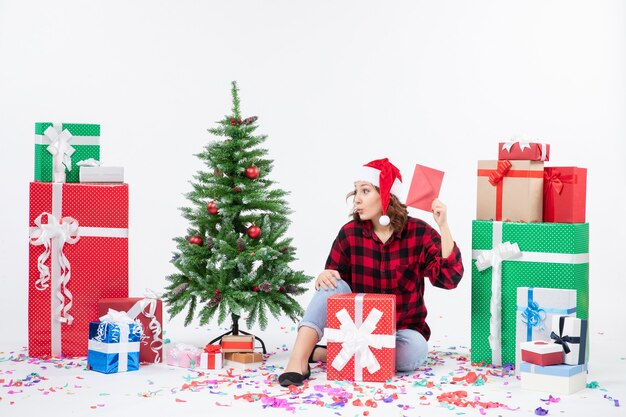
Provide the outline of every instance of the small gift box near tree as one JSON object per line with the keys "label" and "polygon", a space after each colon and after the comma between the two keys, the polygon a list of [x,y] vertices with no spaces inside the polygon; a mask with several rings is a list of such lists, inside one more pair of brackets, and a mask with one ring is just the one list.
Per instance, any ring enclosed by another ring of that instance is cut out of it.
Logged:
{"label": "small gift box near tree", "polygon": [[[173,317],[187,308],[185,325],[189,325],[196,315],[202,324],[208,323],[216,314],[219,325],[230,315],[232,322],[232,330],[210,342],[215,342],[228,334],[250,334],[239,330],[238,321],[242,314],[247,314],[246,325],[251,328],[257,321],[263,330],[268,324],[268,310],[276,319],[283,313],[295,322],[304,313],[295,296],[306,292],[303,284],[313,279],[300,271],[293,271],[288,265],[296,258],[291,238],[285,237],[289,223],[287,216],[290,212],[285,199],[287,192],[273,187],[274,182],[269,179],[273,162],[266,158],[267,150],[259,147],[266,139],[266,135],[255,135],[257,116],[242,119],[237,84],[233,81],[231,91],[233,104],[231,113],[218,122],[216,127],[208,129],[212,135],[226,138],[209,143],[202,152],[196,155],[210,168],[197,173],[191,183],[193,188],[186,196],[193,206],[181,208],[182,214],[190,223],[186,237],[175,237],[177,247],[171,263],[179,270],[167,277],[170,282],[163,297]],[[261,344],[265,354],[265,345],[258,337]]]}

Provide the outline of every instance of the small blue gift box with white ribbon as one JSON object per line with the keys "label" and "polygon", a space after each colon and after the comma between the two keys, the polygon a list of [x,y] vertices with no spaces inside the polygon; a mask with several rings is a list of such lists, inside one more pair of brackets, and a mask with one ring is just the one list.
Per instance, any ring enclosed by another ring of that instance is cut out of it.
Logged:
{"label": "small blue gift box with white ribbon", "polygon": [[109,310],[109,314],[100,318],[101,322],[90,322],[87,363],[91,370],[107,374],[130,371],[139,370],[139,358],[140,342],[142,335],[142,325],[138,322],[134,322],[123,312],[118,312],[114,310]]}

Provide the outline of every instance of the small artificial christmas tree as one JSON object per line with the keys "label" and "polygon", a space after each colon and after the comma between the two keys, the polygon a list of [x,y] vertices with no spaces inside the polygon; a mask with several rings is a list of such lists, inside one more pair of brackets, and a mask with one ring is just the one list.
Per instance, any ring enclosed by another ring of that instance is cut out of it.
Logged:
{"label": "small artificial christmas tree", "polygon": [[220,325],[230,313],[233,321],[233,333],[238,334],[238,318],[246,312],[246,323],[249,328],[257,322],[263,330],[267,325],[267,309],[276,319],[283,313],[295,322],[304,312],[294,297],[307,291],[302,285],[313,278],[300,271],[294,271],[287,265],[295,259],[295,248],[291,245],[292,239],[284,237],[289,224],[287,216],[290,212],[285,200],[287,192],[272,187],[273,183],[268,177],[272,168],[272,161],[264,158],[268,150],[258,147],[268,136],[255,134],[257,117],[241,118],[237,83],[232,82],[232,114],[218,122],[218,126],[208,130],[213,135],[227,139],[212,141],[198,157],[211,169],[198,172],[191,183],[193,190],[185,195],[194,205],[181,208],[183,215],[190,223],[187,237],[174,238],[178,247],[171,261],[178,271],[166,277],[170,282],[163,297],[168,305],[171,316],[175,316],[187,307],[185,325],[189,325],[197,313],[201,324],[207,324],[216,313]]}

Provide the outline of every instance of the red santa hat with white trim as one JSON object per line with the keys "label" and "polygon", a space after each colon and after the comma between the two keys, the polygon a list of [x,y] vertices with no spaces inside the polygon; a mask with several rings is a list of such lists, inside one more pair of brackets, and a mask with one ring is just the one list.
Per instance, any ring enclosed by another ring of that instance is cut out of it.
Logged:
{"label": "red santa hat with white trim", "polygon": [[354,181],[367,181],[379,188],[382,207],[382,215],[379,220],[380,225],[386,226],[390,224],[390,219],[386,214],[390,199],[390,195],[394,194],[399,200],[402,189],[402,178],[399,169],[390,162],[387,158],[383,158],[369,162],[361,167],[357,175],[358,178]]}

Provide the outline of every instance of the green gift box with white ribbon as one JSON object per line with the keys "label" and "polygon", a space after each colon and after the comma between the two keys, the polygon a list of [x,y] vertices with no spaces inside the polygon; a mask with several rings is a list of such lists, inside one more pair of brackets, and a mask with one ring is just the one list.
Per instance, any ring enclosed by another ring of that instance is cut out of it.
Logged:
{"label": "green gift box with white ribbon", "polygon": [[100,124],[86,124],[41,122],[35,124],[35,181],[50,182],[58,182],[79,183],[79,169],[78,162],[92,158],[96,160],[100,160]]}
{"label": "green gift box with white ribbon", "polygon": [[518,287],[538,287],[576,290],[577,318],[587,319],[589,308],[589,223],[535,223],[501,222],[474,220],[472,226],[472,295],[471,318],[471,362],[483,362],[496,365],[514,364],[516,359],[516,316]]}

